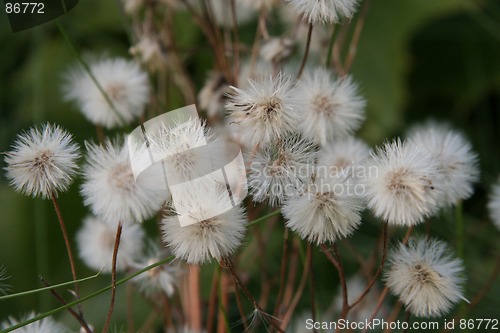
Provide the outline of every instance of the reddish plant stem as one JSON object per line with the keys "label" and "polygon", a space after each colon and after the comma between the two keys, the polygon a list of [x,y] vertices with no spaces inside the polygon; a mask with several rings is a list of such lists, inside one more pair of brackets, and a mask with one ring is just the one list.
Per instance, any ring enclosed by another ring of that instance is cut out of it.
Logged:
{"label": "reddish plant stem", "polygon": [[[73,280],[77,280],[77,275],[76,273],[74,257],[72,252],[70,243],[67,231],[64,220],[62,216],[61,210],[55,193],[51,193],[51,197],[54,207],[62,233],[64,240],[70,264],[70,267]],[[79,291],[78,283],[76,281],[74,286],[76,298],[78,299],[80,298]],[[83,319],[84,318],[82,308],[80,303],[78,306],[78,312],[79,316]],[[83,327],[87,333],[93,333],[88,327]]]}
{"label": "reddish plant stem", "polygon": [[212,332],[214,325],[215,308],[217,303],[218,286],[219,282],[219,270],[217,266],[214,268],[214,272],[213,276],[211,289],[208,306],[207,325],[207,330],[208,332]]}
{"label": "reddish plant stem", "polygon": [[[386,286],[383,290],[378,300],[375,308],[370,317],[369,321],[373,321],[373,320],[377,315],[384,301],[384,300],[388,293],[388,287]],[[407,232],[402,242],[405,246],[407,244],[412,233],[414,229],[414,225],[413,225],[409,227]],[[366,330],[362,331],[366,333]]]}
{"label": "reddish plant stem", "polygon": [[310,258],[309,260],[310,255],[311,247],[307,247],[306,258],[303,269],[303,271],[299,285],[293,298],[282,320],[280,327],[281,331],[285,331],[291,319],[297,305],[303,293],[306,284],[310,269]]}
{"label": "reddish plant stem", "polygon": [[[309,286],[310,290],[311,316],[313,322],[316,322],[316,316],[315,297],[315,293],[314,295],[315,290],[314,277],[313,258],[313,254],[312,247],[311,243],[308,243],[308,250],[307,250],[309,262],[309,280],[310,284]],[[317,333],[317,329],[315,327],[312,332]]]}
{"label": "reddish plant stem", "polygon": [[[267,315],[257,302],[256,300],[237,275],[232,262],[229,258],[224,258],[221,262],[225,268],[229,270],[234,280],[236,285],[241,289],[243,293],[253,305],[254,309],[263,315]],[[274,317],[269,317],[270,324],[280,332],[285,333],[279,326],[275,321]]]}
{"label": "reddish plant stem", "polygon": [[348,73],[350,70],[354,60],[359,42],[360,36],[363,29],[365,20],[369,9],[370,0],[365,0],[362,6],[360,14],[356,23],[354,33],[349,46],[348,53],[347,57],[345,61],[344,66],[345,73]]}
{"label": "reddish plant stem", "polygon": [[307,38],[306,45],[302,61],[300,67],[300,68],[297,74],[297,80],[299,80],[303,73],[308,58],[310,47],[312,36],[313,27],[313,23],[309,23]]}
{"label": "reddish plant stem", "polygon": [[106,333],[108,331],[110,324],[114,308],[116,293],[116,267],[118,251],[122,232],[122,223],[119,221],[116,233],[112,261],[112,289],[110,305],[105,323],[102,333]]}

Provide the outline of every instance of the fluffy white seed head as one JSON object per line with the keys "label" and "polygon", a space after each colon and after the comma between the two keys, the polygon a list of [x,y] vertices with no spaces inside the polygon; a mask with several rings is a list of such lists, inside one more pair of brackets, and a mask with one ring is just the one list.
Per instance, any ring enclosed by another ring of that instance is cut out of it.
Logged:
{"label": "fluffy white seed head", "polygon": [[87,156],[86,163],[83,168],[83,176],[84,180],[81,186],[81,193],[84,198],[84,203],[91,208],[93,213],[108,222],[115,222],[119,221],[123,223],[142,222],[153,215],[160,209],[165,197],[157,192],[144,187],[135,181],[130,164],[127,143],[122,144],[117,142],[107,141],[105,146],[87,143]]}
{"label": "fluffy white seed head", "polygon": [[448,125],[433,122],[429,122],[425,124],[414,128],[410,132],[409,139],[416,144],[420,145],[438,162],[441,181],[443,182],[444,196],[441,201],[444,206],[452,205],[471,196],[473,192],[473,183],[477,181],[479,177],[479,171],[477,163],[478,158],[476,154],[472,151],[472,147],[463,134],[450,128]]}
{"label": "fluffy white seed head", "polygon": [[297,124],[300,120],[297,108],[296,90],[294,89],[290,78],[280,74],[276,77],[269,76],[257,81],[249,80],[249,87],[243,89],[232,87],[234,91],[230,96],[226,108],[229,113],[229,121],[237,125],[242,142],[248,146],[253,147],[258,144],[265,146],[280,139],[284,139],[289,133],[295,132]]}
{"label": "fluffy white seed head", "polygon": [[270,146],[261,149],[255,153],[255,157],[250,151],[246,159],[250,164],[248,168],[248,182],[254,201],[259,202],[265,201],[271,206],[281,205],[285,199],[291,196],[296,196],[302,187],[309,182],[312,175],[313,167],[317,155],[315,145],[307,141],[300,139],[297,135],[286,139],[276,147]]}
{"label": "fluffy white seed head", "polygon": [[109,128],[115,128],[125,123],[129,123],[138,118],[143,112],[149,98],[149,83],[147,75],[135,62],[117,58],[94,60],[89,65],[91,72],[112,103],[112,107],[88,73],[79,67],[68,73],[64,89],[66,99],[75,103],[82,114],[92,123]]}
{"label": "fluffy white seed head", "polygon": [[499,231],[500,229],[500,181],[499,179],[492,187],[489,199],[488,206],[489,214],[491,219]]}
{"label": "fluffy white seed head", "polygon": [[[68,333],[69,330],[59,323],[50,317],[45,318],[40,320],[17,329],[12,332],[19,333]],[[13,326],[35,317],[39,314],[32,312],[28,314],[23,316],[19,320],[13,317],[10,317],[6,320],[0,323],[0,329],[7,329]]]}
{"label": "fluffy white seed head", "polygon": [[329,177],[325,178],[319,178],[312,184],[308,188],[304,193],[298,196],[290,198],[286,201],[282,209],[283,216],[285,217],[287,227],[299,234],[301,238],[316,244],[332,243],[339,239],[349,236],[361,223],[361,218],[360,213],[363,208],[362,203],[359,196],[355,194],[353,186],[352,179],[344,177]]}
{"label": "fluffy white seed head", "polygon": [[[240,245],[244,237],[247,220],[243,208],[237,206],[227,210],[227,191],[225,185],[212,184],[204,189],[199,188],[195,191],[186,191],[184,196],[176,203],[176,214],[181,215],[187,215],[191,218],[200,222],[185,226],[180,225],[179,218],[175,215],[164,217],[162,221],[163,239],[176,257],[186,261],[191,264],[203,264],[214,259],[219,260],[233,253]],[[221,210],[225,212],[220,214]]]}
{"label": "fluffy white seed head", "polygon": [[311,23],[337,23],[343,18],[351,18],[354,14],[357,8],[358,0],[287,0],[294,8],[297,13]]}
{"label": "fluffy white seed head", "polygon": [[356,176],[355,170],[359,167],[365,168],[363,164],[370,155],[370,148],[362,141],[354,137],[347,137],[346,139],[338,140],[330,144],[321,147],[318,153],[318,167],[323,167],[327,168],[329,173],[335,175],[346,175],[350,174]]}
{"label": "fluffy white seed head", "polygon": [[389,256],[390,266],[385,275],[386,284],[391,292],[396,295],[411,313],[419,317],[437,317],[447,314],[455,303],[464,298],[461,286],[464,280],[462,274],[464,269],[462,261],[451,256],[446,244],[437,240],[420,238],[422,239],[410,239],[407,246],[400,244]]}
{"label": "fluffy white seed head", "polygon": [[[95,270],[99,270],[103,269],[104,272],[111,272],[114,247],[118,223],[110,223],[93,216],[88,216],[83,220],[83,225],[77,234],[77,243],[79,255],[83,262],[89,267]],[[116,267],[117,271],[122,271],[133,266],[140,254],[142,249],[144,233],[140,225],[136,224],[122,225],[122,230],[117,258]]]}
{"label": "fluffy white seed head", "polygon": [[298,84],[297,95],[301,103],[300,111],[304,119],[299,124],[299,129],[304,137],[322,145],[325,145],[337,139],[351,134],[360,127],[364,118],[364,114],[365,100],[359,95],[357,86],[349,76],[342,78],[334,78],[332,74],[326,69],[319,68],[313,71],[307,73],[299,80]]}
{"label": "fluffy white seed head", "polygon": [[[170,297],[174,294],[175,288],[180,275],[180,270],[179,265],[167,264],[161,265],[149,270],[145,273],[138,276],[133,280],[136,284],[139,290],[148,297],[153,297],[159,295],[164,294]],[[168,256],[166,249],[161,249],[158,243],[150,241],[148,244],[145,255],[140,258],[136,266],[137,269],[141,269],[150,265],[151,265]]]}
{"label": "fluffy white seed head", "polygon": [[72,142],[72,136],[57,125],[44,124],[40,129],[35,127],[24,133],[20,134],[12,146],[12,150],[6,153],[5,161],[7,165],[5,168],[6,176],[15,190],[24,194],[36,197],[50,198],[52,194],[56,195],[60,192],[67,190],[73,179],[77,171],[77,166],[76,162],[79,156],[79,149],[77,145]]}
{"label": "fluffy white seed head", "polygon": [[382,218],[385,222],[395,225],[404,225],[408,226],[420,223],[427,217],[435,213],[439,208],[438,204],[443,192],[443,187],[439,179],[439,166],[436,160],[424,150],[421,146],[409,141],[403,143],[398,139],[379,148],[366,163],[366,167],[370,172],[361,180],[365,188],[365,196],[369,206],[377,217]]}

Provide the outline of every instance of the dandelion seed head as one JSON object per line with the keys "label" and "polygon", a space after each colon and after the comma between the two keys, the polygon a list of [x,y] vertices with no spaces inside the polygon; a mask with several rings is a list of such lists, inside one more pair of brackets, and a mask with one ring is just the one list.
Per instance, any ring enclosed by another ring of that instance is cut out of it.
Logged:
{"label": "dandelion seed head", "polygon": [[175,210],[171,212],[180,215],[187,215],[192,219],[200,222],[181,227],[178,216],[165,216],[162,221],[163,239],[175,256],[191,264],[203,264],[213,259],[218,260],[231,254],[239,247],[243,239],[247,220],[243,208],[239,206],[228,209],[228,200],[226,186],[213,185],[202,189],[198,188],[193,191],[187,191],[176,204]]}
{"label": "dandelion seed head", "polygon": [[[149,297],[153,297],[162,293],[170,297],[174,294],[176,285],[181,272],[180,268],[178,266],[171,264],[165,264],[153,268],[147,271],[146,274],[141,274],[132,280],[137,284],[139,290],[147,296]],[[140,258],[136,266],[137,269],[141,269],[157,262],[168,255],[164,249],[160,249],[158,243],[150,241],[145,255]]]}
{"label": "dandelion seed head", "polygon": [[92,60],[89,65],[91,72],[112,103],[111,105],[87,72],[79,67],[70,72],[67,76],[64,91],[66,99],[75,103],[82,114],[92,123],[108,128],[115,128],[124,123],[130,123],[141,115],[149,98],[149,83],[147,75],[135,62],[118,58]]}
{"label": "dandelion seed head", "polygon": [[276,77],[265,77],[258,81],[250,81],[250,86],[243,89],[232,87],[233,93],[229,95],[229,100],[226,105],[226,109],[229,114],[228,119],[230,123],[235,123],[240,133],[241,141],[251,148],[257,144],[264,146],[276,141],[285,137],[296,130],[296,124],[300,120],[297,111],[297,101],[295,97],[295,91],[291,82],[290,78],[281,74]]}
{"label": "dandelion seed head", "polygon": [[367,168],[376,168],[377,172],[371,172],[361,180],[365,188],[365,197],[369,206],[376,216],[391,224],[408,226],[417,224],[423,221],[425,217],[431,216],[439,209],[438,202],[443,190],[443,187],[438,177],[439,173],[437,162],[425,151],[420,146],[410,142],[403,143],[398,139],[379,148],[367,162]]}
{"label": "dandelion seed head", "polygon": [[399,297],[401,301],[411,313],[419,317],[437,317],[447,314],[455,303],[461,299],[465,299],[462,293],[463,275],[463,264],[461,260],[452,257],[446,244],[437,240],[420,238],[418,239],[410,239],[408,245],[400,244],[398,248],[391,252],[389,256],[390,267],[385,274],[385,281],[390,291]]}
{"label": "dandelion seed head", "polygon": [[472,195],[473,191],[473,183],[477,181],[479,177],[478,159],[477,154],[473,152],[471,144],[467,140],[460,132],[454,130],[444,123],[429,122],[411,129],[409,137],[414,143],[422,146],[438,163],[440,177],[443,184],[443,206],[447,206],[455,204],[460,200],[466,199]]}
{"label": "dandelion seed head", "polygon": [[152,190],[145,188],[135,181],[130,164],[127,144],[108,140],[104,146],[87,143],[87,156],[86,163],[83,168],[83,176],[84,180],[81,186],[81,193],[84,198],[84,203],[89,206],[94,214],[101,217],[108,222],[120,221],[123,223],[142,222],[151,216],[160,209],[165,197]]}
{"label": "dandelion seed head", "polygon": [[321,147],[318,153],[318,165],[329,168],[332,173],[350,173],[354,168],[362,166],[370,154],[370,148],[362,141],[354,137],[347,137],[347,138],[335,141],[332,143]]}
{"label": "dandelion seed head", "polygon": [[[118,223],[109,223],[93,216],[88,216],[83,220],[83,225],[77,234],[77,244],[80,257],[88,267],[97,270],[102,270],[106,272],[111,272],[114,247],[116,234]],[[116,265],[117,271],[122,271],[133,265],[136,261],[141,252],[144,233],[139,224],[132,224],[128,225],[123,225]]]}
{"label": "dandelion seed head", "polygon": [[500,230],[500,180],[493,185],[489,198],[488,207],[490,217],[497,229]]}
{"label": "dandelion seed head", "polygon": [[349,188],[354,185],[348,181],[351,178],[339,176],[339,177],[318,178],[305,192],[298,196],[287,199],[282,209],[283,216],[285,217],[287,227],[298,234],[301,238],[316,244],[332,243],[339,239],[349,236],[361,224],[361,218],[360,213],[363,208],[361,199]]}
{"label": "dandelion seed head", "polygon": [[[30,324],[24,326],[13,331],[13,332],[18,333],[65,333],[70,332],[64,326],[56,321],[50,317],[47,317],[40,320]],[[39,314],[32,312],[28,314],[23,316],[19,320],[13,317],[10,317],[6,320],[0,323],[0,329],[7,329],[13,326],[21,323],[37,316]]]}
{"label": "dandelion seed head", "polygon": [[21,193],[35,197],[50,198],[52,194],[57,196],[58,192],[66,191],[73,179],[77,171],[77,160],[79,157],[79,148],[73,141],[72,136],[57,125],[52,125],[47,123],[40,128],[33,127],[28,131],[19,135],[17,139],[12,146],[12,150],[6,153],[5,161],[7,165],[5,168],[7,177],[15,190]]}
{"label": "dandelion seed head", "polygon": [[304,76],[299,80],[297,92],[299,100],[303,103],[300,109],[304,120],[300,122],[299,129],[304,137],[319,144],[324,145],[334,142],[335,139],[343,138],[352,133],[360,127],[364,118],[364,108],[366,104],[364,99],[359,95],[357,86],[349,76],[344,78],[333,78],[332,74],[326,69],[319,68],[313,71],[306,72]]}
{"label": "dandelion seed head", "polygon": [[248,168],[248,182],[254,201],[259,202],[266,201],[270,206],[274,206],[282,204],[286,198],[297,194],[304,183],[308,182],[311,176],[313,163],[316,158],[316,149],[315,145],[296,136],[293,136],[286,139],[276,147],[265,147],[256,152],[254,157],[250,151],[246,159],[251,162]]}
{"label": "dandelion seed head", "polygon": [[315,1],[307,0],[287,0],[288,3],[293,6],[296,12],[310,23],[337,23],[343,18],[351,18],[354,14],[357,8],[358,2],[357,0],[313,0]]}

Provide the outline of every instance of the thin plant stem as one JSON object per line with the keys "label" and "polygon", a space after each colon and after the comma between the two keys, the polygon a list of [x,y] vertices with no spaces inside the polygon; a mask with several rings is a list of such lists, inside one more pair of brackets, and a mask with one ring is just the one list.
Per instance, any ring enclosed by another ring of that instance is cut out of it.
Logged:
{"label": "thin plant stem", "polygon": [[207,325],[207,329],[208,333],[213,331],[214,321],[215,309],[217,302],[217,293],[219,281],[219,277],[220,267],[218,265],[214,267],[214,271],[213,275],[212,284],[209,300],[208,306]]}
{"label": "thin plant stem", "polygon": [[278,214],[282,212],[279,209],[274,211],[256,219],[255,219],[247,224],[247,227],[249,227],[264,221],[268,220],[269,218]]}
{"label": "thin plant stem", "polygon": [[[309,255],[307,252],[304,264],[303,271],[299,285],[287,310],[282,320],[280,327],[281,331],[285,331],[291,319],[305,288],[310,270],[309,267],[310,263],[309,259]],[[311,251],[312,249],[308,246],[306,251]]]}
{"label": "thin plant stem", "polygon": [[106,101],[112,111],[118,119],[118,124],[122,125],[126,123],[124,119],[120,113],[119,113],[110,97],[109,96],[98,81],[92,72],[89,66],[77,50],[71,41],[66,31],[57,18],[55,22],[62,36],[82,67],[83,67],[85,71],[90,77]]}
{"label": "thin plant stem", "polygon": [[112,260],[112,289],[110,305],[102,333],[106,333],[108,331],[112,316],[114,308],[116,293],[116,268],[117,258],[120,242],[122,231],[122,224],[120,220],[117,227],[114,245]]}
{"label": "thin plant stem", "polygon": [[[109,285],[88,295],[55,309],[46,312],[24,321],[6,329],[0,331],[0,333],[7,333],[15,330],[40,320],[47,317],[54,315],[68,308],[72,307],[97,296],[104,293],[113,288],[113,285]],[[127,282],[141,274],[149,270],[154,268],[165,264],[173,260],[175,256],[170,256],[150,265],[144,268],[133,273],[126,277],[121,279],[116,282],[116,286],[120,285]]]}
{"label": "thin plant stem", "polygon": [[308,57],[309,53],[312,35],[313,27],[313,22],[309,23],[307,38],[306,45],[300,68],[297,74],[297,81],[302,76]]}
{"label": "thin plant stem", "polygon": [[0,297],[0,301],[3,301],[7,299],[19,297],[50,290],[71,285],[74,285],[75,282],[84,282],[93,279],[97,277],[102,273],[100,272],[99,272],[94,275],[84,278],[78,280],[74,280],[58,284],[36,289],[3,296]]}
{"label": "thin plant stem", "polygon": [[191,316],[191,321],[190,325],[191,329],[196,330],[201,330],[202,326],[201,313],[200,286],[200,270],[199,266],[195,265],[189,265],[188,278],[189,291]]}
{"label": "thin plant stem", "polygon": [[[90,328],[82,316],[71,308],[68,308],[67,311],[79,322],[81,326],[86,332],[91,333],[92,333],[91,329]],[[61,304],[66,305],[67,303],[63,298],[44,278],[40,276],[41,282],[49,289],[51,293]]]}
{"label": "thin plant stem", "polygon": [[133,294],[134,288],[133,284],[128,284],[126,289],[127,293],[127,331],[130,333],[134,333],[135,329],[134,317],[133,315],[134,311],[133,304]]}
{"label": "thin plant stem", "polygon": [[[310,281],[309,287],[310,291],[311,315],[313,322],[316,322],[316,317],[315,296],[315,288],[314,279],[313,258],[313,254],[312,247],[311,243],[308,243],[308,247],[307,252],[309,264],[309,283]],[[314,333],[318,333],[315,327],[313,330]]]}
{"label": "thin plant stem", "polygon": [[337,27],[336,25],[332,25],[332,30],[329,42],[327,55],[326,57],[325,66],[328,68],[330,68],[332,57],[332,52],[334,44],[338,29],[335,28]]}
{"label": "thin plant stem", "polygon": [[344,69],[347,74],[350,70],[354,60],[359,42],[361,33],[363,29],[365,20],[369,9],[370,0],[365,0],[363,3],[360,14],[358,17],[355,28],[354,33],[349,46],[348,53],[347,57],[344,64]]}
{"label": "thin plant stem", "polygon": [[385,264],[387,254],[388,234],[388,224],[384,222],[383,231],[383,247],[382,258],[378,269],[376,273],[371,280],[363,292],[353,303],[349,305],[349,309],[353,308],[355,306],[363,300],[363,299],[369,292],[375,283],[382,272]]}
{"label": "thin plant stem", "polygon": [[285,286],[285,282],[287,267],[289,250],[288,252],[288,228],[284,227],[283,243],[282,258],[280,268],[280,277],[278,295],[277,293],[275,308],[273,312],[277,316],[279,309],[283,295]]}
{"label": "thin plant stem", "polygon": [[[373,320],[377,315],[388,293],[388,287],[386,286],[380,295],[375,308],[372,313],[370,317],[369,321],[373,321]],[[414,225],[413,225],[409,227],[407,232],[402,242],[405,246],[407,244],[414,229]],[[362,331],[366,333],[366,330]]]}
{"label": "thin plant stem", "polygon": [[404,333],[408,332],[409,326],[411,315],[412,314],[408,311],[406,311],[404,322],[408,324],[406,328],[404,329],[403,333]]}
{"label": "thin plant stem", "polygon": [[[79,290],[77,280],[77,276],[76,272],[74,259],[66,227],[55,193],[51,193],[51,197],[58,220],[61,229],[65,244],[70,264],[71,271],[72,277],[74,281],[75,294],[77,299],[80,298],[79,294]],[[80,304],[78,307],[80,316],[83,318],[83,312]]]}
{"label": "thin plant stem", "polygon": [[[239,313],[240,313],[241,321],[243,325],[245,333],[246,332],[248,332],[249,328],[246,318],[245,314],[241,300],[238,289],[237,289],[233,292],[235,293],[235,297]],[[236,285],[236,280],[233,274],[233,278]]]}
{"label": "thin plant stem", "polygon": [[233,54],[234,60],[233,65],[234,67],[233,82],[234,85],[238,86],[239,63],[239,34],[237,21],[236,8],[235,0],[230,0],[231,14],[232,18],[233,34],[234,41],[233,39]]}
{"label": "thin plant stem", "polygon": [[462,207],[462,202],[463,201],[459,200],[456,205],[455,207],[455,211],[456,233],[456,240],[457,256],[463,260],[464,258],[464,250],[465,230]]}
{"label": "thin plant stem", "polygon": [[339,36],[335,38],[335,41],[332,49],[333,57],[333,66],[335,70],[340,76],[344,76],[346,73],[344,68],[343,68],[341,56],[341,51],[343,47],[349,28],[349,24],[343,24],[338,35]]}
{"label": "thin plant stem", "polygon": [[[261,313],[261,314],[266,315],[265,313],[256,300],[237,275],[232,262],[229,258],[224,258],[221,262],[230,272],[238,288],[242,290],[243,293],[253,305],[254,309]],[[275,318],[269,317],[271,325],[277,329],[280,333],[286,333],[279,326],[275,321]]]}

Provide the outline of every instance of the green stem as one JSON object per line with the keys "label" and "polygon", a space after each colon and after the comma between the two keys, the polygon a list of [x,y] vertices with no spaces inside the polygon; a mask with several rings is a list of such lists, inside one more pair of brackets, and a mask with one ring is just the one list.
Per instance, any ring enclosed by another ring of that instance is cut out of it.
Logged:
{"label": "green stem", "polygon": [[464,250],[465,230],[463,217],[462,204],[462,200],[458,201],[455,207],[455,211],[456,233],[456,238],[457,256],[463,260],[464,258]]}
{"label": "green stem", "polygon": [[328,47],[328,51],[325,64],[326,68],[329,68],[331,63],[332,54],[333,46],[335,41],[337,29],[336,30],[336,25],[333,25],[332,31]]}
{"label": "green stem", "polygon": [[252,226],[261,222],[265,221],[269,218],[273,216],[277,215],[281,212],[278,208],[278,210],[276,210],[263,216],[256,219],[255,219],[247,224],[248,227]]}
{"label": "green stem", "polygon": [[115,107],[111,99],[100,84],[92,72],[89,66],[80,54],[76,49],[70,39],[66,31],[57,18],[55,21],[58,28],[61,34],[64,38],[67,44],[85,71],[90,77],[100,92],[103,96],[110,107],[112,111],[118,119],[119,125],[123,125],[127,123]]}
{"label": "green stem", "polygon": [[30,290],[13,294],[11,294],[0,297],[0,301],[3,301],[12,298],[20,297],[32,294],[38,293],[44,291],[62,287],[70,285],[74,285],[75,281],[76,283],[87,281],[93,279],[97,277],[102,273],[100,272],[99,272],[94,275],[74,281],[70,281],[46,287]]}
{"label": "green stem", "polygon": [[[108,285],[108,286],[86,296],[57,308],[34,317],[4,330],[0,331],[0,333],[5,333],[10,332],[52,315],[53,315],[68,308],[72,307],[97,296],[104,293],[109,290],[112,289],[113,285]],[[166,258],[148,266],[126,277],[116,281],[116,286],[120,285],[149,270],[167,263],[173,260],[176,256],[170,256]],[[74,281],[71,282],[74,283]]]}

